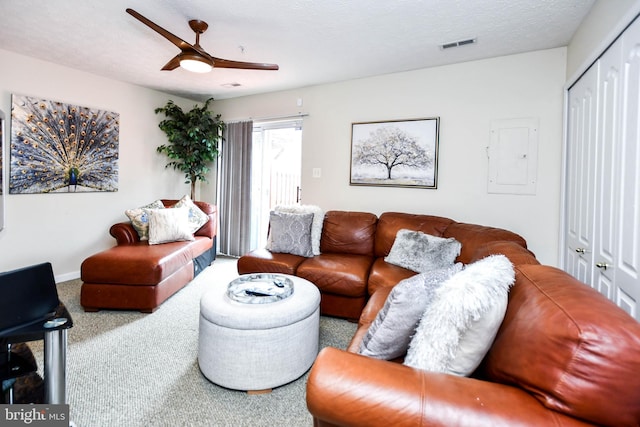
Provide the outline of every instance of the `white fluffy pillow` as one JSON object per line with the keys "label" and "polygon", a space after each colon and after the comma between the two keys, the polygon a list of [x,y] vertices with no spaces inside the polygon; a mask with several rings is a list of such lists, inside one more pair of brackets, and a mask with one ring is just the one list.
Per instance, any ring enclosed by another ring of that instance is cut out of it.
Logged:
{"label": "white fluffy pillow", "polygon": [[181,208],[161,209],[145,209],[149,219],[149,244],[151,245],[171,242],[176,241],[190,241],[195,239],[191,231],[189,221],[189,210],[186,206]]}
{"label": "white fluffy pillow", "polygon": [[[311,228],[311,242],[313,255],[320,255],[320,242],[324,219],[324,212],[319,206],[311,205],[278,205],[274,207],[274,212],[280,212],[302,214],[313,213],[313,218]],[[266,249],[272,250],[272,236],[270,231],[267,240]]]}
{"label": "white fluffy pillow", "polygon": [[461,376],[468,376],[476,369],[488,351],[503,320],[507,305],[509,288],[514,284],[515,274],[511,262],[503,255],[492,255],[469,265],[444,282],[435,292],[434,301],[426,309],[409,347],[404,363],[410,366],[431,371],[448,373]]}
{"label": "white fluffy pillow", "polygon": [[461,247],[461,243],[453,238],[444,238],[423,233],[419,231],[404,229],[400,229],[397,233],[391,249],[388,255],[384,260],[389,263],[411,270],[421,273],[450,266],[454,263],[456,258],[460,253]]}

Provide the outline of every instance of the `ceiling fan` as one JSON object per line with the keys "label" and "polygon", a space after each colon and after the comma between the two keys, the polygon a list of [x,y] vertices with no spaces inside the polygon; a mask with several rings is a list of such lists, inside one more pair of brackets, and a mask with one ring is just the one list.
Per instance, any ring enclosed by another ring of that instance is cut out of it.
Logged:
{"label": "ceiling fan", "polygon": [[190,44],[146,18],[131,8],[127,8],[125,11],[164,37],[180,49],[182,51],[169,61],[162,69],[168,71],[176,68],[181,67],[190,71],[203,73],[210,71],[213,67],[224,68],[249,69],[258,70],[278,70],[279,66],[275,64],[246,62],[223,59],[211,56],[199,45],[200,34],[204,33],[209,26],[206,22],[198,20],[190,20],[189,25],[196,34],[196,40],[194,45]]}

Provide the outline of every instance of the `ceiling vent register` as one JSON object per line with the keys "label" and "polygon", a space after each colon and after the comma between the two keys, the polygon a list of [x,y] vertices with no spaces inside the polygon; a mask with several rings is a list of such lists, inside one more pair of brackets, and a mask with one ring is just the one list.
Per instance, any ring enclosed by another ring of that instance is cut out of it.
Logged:
{"label": "ceiling vent register", "polygon": [[478,39],[474,38],[470,38],[472,39],[468,39],[457,41],[441,44],[440,47],[443,50],[467,45],[476,44]]}

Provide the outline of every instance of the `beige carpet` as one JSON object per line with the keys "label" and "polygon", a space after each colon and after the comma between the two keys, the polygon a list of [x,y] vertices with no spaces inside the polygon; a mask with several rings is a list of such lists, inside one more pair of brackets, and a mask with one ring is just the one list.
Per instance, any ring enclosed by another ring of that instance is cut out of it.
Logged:
{"label": "beige carpet", "polygon": [[[200,372],[197,361],[198,322],[200,297],[210,286],[224,286],[237,275],[235,259],[219,258],[187,286],[169,299],[152,314],[123,311],[103,311],[96,313],[84,313],[79,305],[80,281],[76,280],[58,284],[60,298],[70,311],[75,325],[69,332],[67,371],[68,398],[72,419],[78,427],[149,426],[312,426],[312,420],[306,408],[305,391],[307,374],[294,382],[275,389],[268,395],[248,395],[244,392],[228,390],[210,383]],[[355,330],[355,324],[340,319],[321,317],[320,347],[330,346],[345,348]],[[41,346],[35,343],[34,350],[40,358]]]}

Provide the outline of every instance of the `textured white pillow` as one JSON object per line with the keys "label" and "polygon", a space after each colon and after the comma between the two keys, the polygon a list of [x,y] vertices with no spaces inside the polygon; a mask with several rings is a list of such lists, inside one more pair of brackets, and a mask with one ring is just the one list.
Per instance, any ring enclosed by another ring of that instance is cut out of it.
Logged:
{"label": "textured white pillow", "polygon": [[411,270],[421,273],[450,266],[454,263],[456,258],[460,253],[461,247],[461,243],[453,238],[443,238],[408,229],[400,229],[397,233],[391,249],[388,255],[384,260],[389,263]]}
{"label": "textured white pillow", "polygon": [[385,360],[390,360],[404,355],[423,313],[428,305],[432,302],[434,293],[438,286],[454,274],[462,270],[462,262],[449,267],[415,275],[401,281],[393,287],[382,308],[377,314],[364,337],[359,349],[359,354]]}
{"label": "textured white pillow", "polygon": [[[299,213],[297,214],[313,213],[313,219],[311,229],[311,239],[313,255],[320,255],[320,242],[324,219],[324,212],[319,206],[311,205],[278,205],[274,207],[274,212]],[[271,250],[272,248],[272,236],[270,230],[267,240],[266,249]]]}
{"label": "textured white pillow", "polygon": [[435,291],[434,300],[426,309],[409,347],[404,363],[410,366],[431,371],[448,373],[461,376],[468,376],[477,368],[489,349],[502,322],[506,310],[509,290],[515,279],[514,269],[508,258],[503,255],[492,255],[469,265],[464,269],[447,280]]}
{"label": "textured white pillow", "polygon": [[161,200],[157,200],[153,202],[141,207],[133,209],[126,210],[125,214],[130,220],[133,227],[138,234],[141,241],[148,240],[148,216],[144,209],[163,209],[164,205]]}
{"label": "textured white pillow", "polygon": [[202,211],[190,198],[188,195],[184,195],[175,205],[174,208],[186,207],[189,209],[188,220],[192,234],[198,230],[205,224],[210,220],[209,216]]}
{"label": "textured white pillow", "polygon": [[149,220],[149,244],[152,245],[177,241],[190,241],[195,239],[191,231],[188,219],[189,210],[186,206],[181,208],[161,209],[146,209]]}
{"label": "textured white pillow", "polygon": [[311,228],[313,217],[313,213],[299,214],[272,211],[270,214],[270,225],[272,237],[272,247],[271,251],[278,253],[287,253],[307,257],[313,256],[311,241]]}

